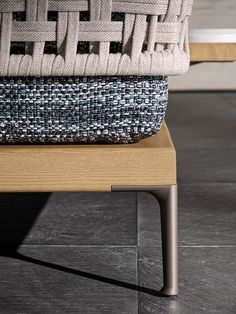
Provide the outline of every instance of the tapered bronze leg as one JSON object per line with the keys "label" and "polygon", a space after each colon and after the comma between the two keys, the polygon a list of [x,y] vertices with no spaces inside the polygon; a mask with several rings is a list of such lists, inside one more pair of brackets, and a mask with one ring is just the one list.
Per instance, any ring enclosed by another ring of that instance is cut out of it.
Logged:
{"label": "tapered bronze leg", "polygon": [[164,187],[159,187],[152,193],[157,199],[160,205],[161,213],[161,222],[162,244],[163,271],[163,276],[164,286],[161,291],[165,295],[169,296],[173,296],[178,294],[178,216],[177,193],[177,186],[166,186]]}
{"label": "tapered bronze leg", "polygon": [[161,213],[161,222],[162,244],[163,273],[163,279],[164,285],[161,291],[162,294],[166,296],[173,296],[178,295],[178,218],[177,189],[177,185],[171,185],[169,186],[112,186],[112,191],[120,191],[148,192],[155,196],[160,205]]}

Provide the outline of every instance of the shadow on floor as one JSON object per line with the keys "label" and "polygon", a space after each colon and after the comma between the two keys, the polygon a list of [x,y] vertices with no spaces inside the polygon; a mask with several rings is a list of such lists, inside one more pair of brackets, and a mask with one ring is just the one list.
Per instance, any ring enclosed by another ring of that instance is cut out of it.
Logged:
{"label": "shadow on floor", "polygon": [[26,256],[18,252],[18,250],[23,243],[43,209],[47,202],[50,196],[50,193],[4,193],[0,195],[0,256],[3,256],[22,261],[41,266],[82,277],[128,289],[142,292],[154,296],[163,296],[160,290],[158,291],[122,281],[117,280],[94,274],[78,270],[52,263]]}
{"label": "shadow on floor", "polygon": [[50,197],[50,193],[1,193],[0,196],[0,256],[4,252],[6,247],[9,254],[14,254],[23,242],[27,235],[30,231],[39,215]]}
{"label": "shadow on floor", "polygon": [[133,290],[148,294],[154,296],[164,297],[164,296],[161,291],[157,291],[153,289],[143,287],[138,285],[132,284],[122,281],[113,279],[98,275],[74,269],[60,265],[40,260],[23,255],[17,252],[11,254],[11,256],[5,252],[5,257],[6,255],[8,256],[17,260],[18,260],[31,263],[39,266],[46,267],[51,269],[60,271],[78,276],[88,279],[90,279],[104,283],[110,284],[113,285],[127,289]]}

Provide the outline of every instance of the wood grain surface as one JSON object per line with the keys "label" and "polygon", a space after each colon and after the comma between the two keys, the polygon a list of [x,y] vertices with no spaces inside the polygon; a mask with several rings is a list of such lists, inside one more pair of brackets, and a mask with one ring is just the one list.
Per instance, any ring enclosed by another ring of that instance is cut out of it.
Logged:
{"label": "wood grain surface", "polygon": [[191,57],[191,61],[193,62],[214,61],[220,62],[229,61],[236,61],[236,43],[193,43],[190,45]]}
{"label": "wood grain surface", "polygon": [[4,145],[0,146],[0,192],[28,192],[92,191],[111,191],[111,185],[141,185],[176,184],[176,154],[167,126],[164,124],[160,132],[156,135],[131,145],[69,145],[41,146],[37,145],[31,146]]}

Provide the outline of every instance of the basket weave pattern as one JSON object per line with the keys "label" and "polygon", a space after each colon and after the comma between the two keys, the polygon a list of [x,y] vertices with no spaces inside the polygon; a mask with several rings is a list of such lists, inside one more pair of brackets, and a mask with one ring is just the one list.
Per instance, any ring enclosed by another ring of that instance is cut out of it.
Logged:
{"label": "basket weave pattern", "polygon": [[[189,66],[189,51],[187,35],[188,31],[188,17],[191,13],[192,5],[192,0],[46,0],[0,0],[0,76],[58,76],[62,75],[69,76],[114,75],[170,75],[181,74],[187,71]],[[20,42],[25,44],[23,54],[11,54],[12,43]],[[44,50],[48,43],[54,43],[56,48],[54,53],[48,53]],[[86,43],[89,50],[82,53],[78,50],[78,46]],[[16,13],[24,14],[24,20],[17,20],[13,18]],[[53,20],[48,18],[51,13],[56,14]],[[114,45],[118,45],[117,51],[113,52]],[[86,14],[88,19],[83,18]]]}

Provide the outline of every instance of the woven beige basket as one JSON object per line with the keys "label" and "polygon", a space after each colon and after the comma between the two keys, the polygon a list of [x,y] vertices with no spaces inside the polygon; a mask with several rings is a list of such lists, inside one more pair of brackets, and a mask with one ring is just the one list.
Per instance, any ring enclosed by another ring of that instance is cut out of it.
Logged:
{"label": "woven beige basket", "polygon": [[[44,76],[73,75],[77,76],[104,75],[172,75],[181,74],[187,71],[189,66],[188,25],[188,17],[191,13],[192,5],[192,0],[46,0],[0,0],[0,76]],[[17,42],[25,43],[23,54],[15,54],[11,52],[11,45]],[[56,48],[54,53],[48,53],[45,49],[48,43],[54,43]],[[82,54],[77,48],[82,44],[87,44],[88,50]],[[13,15],[19,12],[24,13],[24,20],[16,20]],[[49,19],[50,13],[55,13],[53,20]],[[88,19],[83,19],[87,13]],[[118,47],[115,51],[110,48]]]}

